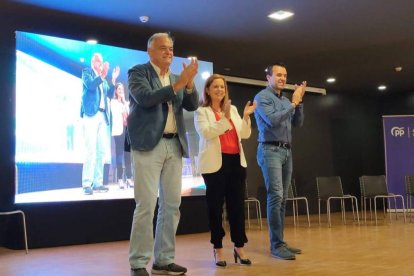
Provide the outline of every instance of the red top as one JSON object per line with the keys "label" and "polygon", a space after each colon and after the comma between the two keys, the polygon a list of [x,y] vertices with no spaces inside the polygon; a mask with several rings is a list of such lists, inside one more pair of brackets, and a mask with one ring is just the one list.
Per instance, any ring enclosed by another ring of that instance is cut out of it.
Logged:
{"label": "red top", "polygon": [[[240,152],[237,133],[233,123],[232,120],[229,120],[232,126],[232,129],[227,131],[223,134],[219,136],[220,141],[221,145],[221,149],[222,153],[231,154],[237,154]],[[218,121],[220,120],[220,115],[216,112],[214,112],[215,117],[217,122]]]}

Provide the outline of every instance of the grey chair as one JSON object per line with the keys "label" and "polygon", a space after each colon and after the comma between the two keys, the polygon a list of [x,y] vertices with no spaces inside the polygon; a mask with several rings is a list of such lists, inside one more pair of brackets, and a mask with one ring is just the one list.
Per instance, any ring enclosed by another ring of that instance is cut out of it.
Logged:
{"label": "grey chair", "polygon": [[245,199],[244,201],[247,206],[247,213],[248,227],[250,230],[250,204],[253,203],[255,207],[256,211],[256,216],[259,227],[262,229],[262,225],[261,206],[260,202],[257,198],[250,196],[249,197],[247,181],[245,181],[246,188],[245,195]]}
{"label": "grey chair", "polygon": [[301,197],[297,196],[297,192],[295,182],[293,178],[291,184],[289,187],[288,192],[288,196],[287,201],[292,201],[293,215],[293,219],[295,227],[297,223],[298,226],[299,224],[299,214],[298,209],[299,211],[298,201],[303,200],[305,203],[307,215],[308,225],[309,228],[310,226],[310,221],[309,212],[308,201],[306,197]]}
{"label": "grey chair", "polygon": [[28,254],[28,246],[27,237],[26,224],[25,215],[23,211],[21,210],[13,210],[15,211],[0,212],[0,216],[3,216],[16,214],[20,214],[22,217],[23,230],[25,246],[26,254]]}
{"label": "grey chair", "polygon": [[412,220],[412,199],[414,196],[414,175],[407,175],[409,176],[405,176],[405,182],[406,200],[406,206],[410,213],[410,223]]}
{"label": "grey chair", "polygon": [[[390,199],[393,199],[394,203],[394,210],[396,219],[398,218],[397,213],[397,208],[396,204],[397,198],[401,199],[401,203],[403,208],[403,214],[405,223],[406,221],[405,209],[404,202],[404,198],[402,195],[391,193],[389,193],[385,177],[384,175],[373,175],[369,176],[365,175],[359,178],[360,183],[361,195],[361,202],[363,210],[364,218],[365,223],[367,216],[366,211],[367,207],[366,204],[368,199],[369,203],[370,212],[372,220],[372,211],[371,200],[375,201],[374,202],[374,206],[375,222],[377,226],[377,199],[383,199],[383,205],[384,217],[385,215],[385,199],[387,199],[388,207],[390,209]],[[391,222],[391,212],[389,212],[390,220]]]}
{"label": "grey chair", "polygon": [[358,199],[355,196],[343,193],[341,178],[338,176],[333,176],[331,177],[317,177],[316,179],[318,198],[318,204],[319,222],[320,225],[321,221],[321,206],[320,208],[321,201],[326,201],[326,208],[327,212],[328,226],[331,227],[330,201],[333,199],[339,199],[341,204],[341,211],[342,219],[343,223],[346,223],[345,210],[345,200],[351,200],[351,205],[353,214],[353,218],[355,222],[355,213],[354,204],[356,208],[356,218],[359,225]]}

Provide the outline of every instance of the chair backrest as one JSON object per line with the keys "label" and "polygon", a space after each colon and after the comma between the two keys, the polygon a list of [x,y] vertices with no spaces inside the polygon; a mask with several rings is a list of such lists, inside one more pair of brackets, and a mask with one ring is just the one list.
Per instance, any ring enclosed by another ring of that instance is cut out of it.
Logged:
{"label": "chair backrest", "polygon": [[342,197],[344,195],[343,192],[341,178],[338,176],[334,176],[330,177],[316,177],[317,190],[319,199],[323,199],[325,200],[330,197],[334,196],[338,197]]}
{"label": "chair backrest", "polygon": [[359,178],[360,180],[361,195],[365,197],[372,197],[380,195],[388,195],[388,190],[385,177],[384,175],[375,175],[367,176],[369,175],[364,175]]}
{"label": "chair backrest", "polygon": [[405,182],[406,194],[409,195],[414,195],[414,175],[407,175],[409,176],[405,176]]}

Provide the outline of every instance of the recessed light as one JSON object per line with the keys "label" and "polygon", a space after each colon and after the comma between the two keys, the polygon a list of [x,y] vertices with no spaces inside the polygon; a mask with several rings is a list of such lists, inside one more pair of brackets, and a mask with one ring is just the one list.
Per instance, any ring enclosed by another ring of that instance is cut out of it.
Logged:
{"label": "recessed light", "polygon": [[294,15],[294,13],[287,11],[280,10],[278,11],[273,13],[267,16],[270,18],[278,20],[283,20],[290,17]]}
{"label": "recessed light", "polygon": [[329,83],[333,83],[337,80],[336,79],[331,77],[332,78],[328,78],[326,81]]}
{"label": "recessed light", "polygon": [[144,15],[139,17],[140,22],[145,23],[147,23],[149,20],[149,16],[146,16]]}
{"label": "recessed light", "polygon": [[378,90],[382,91],[387,89],[388,88],[384,85],[380,85],[379,87],[378,85]]}
{"label": "recessed light", "polygon": [[398,66],[393,69],[397,72],[401,72],[403,68],[401,67],[403,66]]}
{"label": "recessed light", "polygon": [[98,41],[95,39],[88,39],[86,42],[89,44],[97,44]]}

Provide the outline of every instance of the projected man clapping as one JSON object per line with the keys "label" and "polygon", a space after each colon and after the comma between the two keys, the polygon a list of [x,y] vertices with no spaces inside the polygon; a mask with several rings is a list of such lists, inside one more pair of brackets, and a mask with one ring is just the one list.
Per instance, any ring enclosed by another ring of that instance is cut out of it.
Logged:
{"label": "projected man clapping", "polygon": [[104,61],[101,53],[96,53],[92,55],[91,64],[91,68],[87,68],[83,69],[82,74],[83,90],[81,108],[81,116],[83,119],[85,148],[85,155],[82,176],[82,181],[83,193],[86,195],[91,195],[95,192],[107,192],[108,188],[103,185],[103,174],[106,151],[108,147],[110,139],[109,133],[110,117],[110,110],[108,102],[108,98],[114,97],[114,86],[120,73],[120,69],[118,65],[112,70],[111,81],[106,80],[109,69],[109,63]]}

